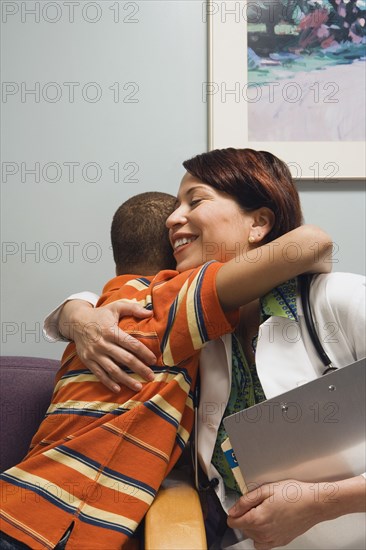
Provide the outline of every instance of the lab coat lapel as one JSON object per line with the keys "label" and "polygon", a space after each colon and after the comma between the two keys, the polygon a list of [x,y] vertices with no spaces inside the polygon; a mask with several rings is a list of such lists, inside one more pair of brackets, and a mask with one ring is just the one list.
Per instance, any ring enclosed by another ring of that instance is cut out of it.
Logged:
{"label": "lab coat lapel", "polygon": [[256,354],[256,363],[257,371],[267,398],[273,397],[311,380],[315,379],[318,375],[313,367],[308,354],[305,348],[301,332],[300,324],[295,321],[282,317],[276,317],[272,316],[261,325],[258,340]]}
{"label": "lab coat lapel", "polygon": [[211,459],[216,440],[217,431],[224,413],[230,393],[231,385],[231,355],[232,351],[231,334],[228,334],[217,340],[209,342],[202,350],[200,356],[200,389],[198,445],[199,455],[201,464],[210,464]]}

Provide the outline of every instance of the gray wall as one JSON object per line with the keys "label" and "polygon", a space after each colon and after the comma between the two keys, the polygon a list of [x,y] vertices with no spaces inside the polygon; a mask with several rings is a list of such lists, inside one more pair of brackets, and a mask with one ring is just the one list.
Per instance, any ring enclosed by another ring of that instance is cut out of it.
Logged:
{"label": "gray wall", "polygon": [[[111,218],[118,205],[134,193],[157,189],[175,193],[182,174],[181,160],[207,149],[207,113],[201,95],[202,84],[206,79],[206,26],[202,21],[202,4],[198,1],[161,1],[119,2],[119,15],[116,2],[104,0],[97,2],[80,2],[74,12],[62,2],[41,2],[39,16],[25,11],[37,8],[37,2],[2,2],[2,75],[4,95],[2,105],[2,163],[1,204],[2,272],[1,288],[2,354],[60,357],[64,344],[49,344],[43,338],[41,330],[44,315],[68,294],[85,289],[97,292],[114,271],[109,241],[109,230]],[[320,224],[331,233],[337,245],[335,269],[365,273],[365,211],[364,188],[360,182],[341,181],[337,183],[299,182],[299,189],[307,222]]]}

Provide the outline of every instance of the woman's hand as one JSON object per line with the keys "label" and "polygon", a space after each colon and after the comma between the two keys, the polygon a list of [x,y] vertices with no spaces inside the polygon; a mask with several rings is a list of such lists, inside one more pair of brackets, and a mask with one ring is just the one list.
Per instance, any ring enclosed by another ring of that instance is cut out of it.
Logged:
{"label": "woman's hand", "polygon": [[286,545],[292,540],[309,529],[319,521],[317,502],[314,498],[314,488],[317,484],[309,484],[291,480],[287,480],[277,483],[264,485],[240,498],[236,504],[229,512],[228,525],[233,528],[237,528],[244,531],[246,535],[254,541],[254,545],[257,550],[269,550],[274,547]]}
{"label": "woman's hand", "polygon": [[59,329],[62,334],[75,342],[78,355],[86,367],[90,369],[105,386],[117,393],[120,389],[120,385],[124,385],[138,392],[142,387],[141,383],[130,377],[121,367],[127,367],[147,381],[154,379],[153,371],[147,366],[156,364],[156,356],[145,346],[140,342],[120,329],[118,323],[121,316],[132,315],[138,318],[148,318],[153,314],[138,304],[128,303],[120,300],[101,307],[95,308],[90,304],[82,300],[71,300],[64,305],[60,315]]}
{"label": "woman's hand", "polygon": [[344,514],[363,511],[365,507],[365,490],[366,484],[363,475],[337,482],[319,483],[306,483],[293,480],[287,480],[276,483],[264,485],[240,498],[236,504],[229,510],[228,525],[233,528],[237,528],[245,532],[248,537],[252,539],[257,550],[267,550],[287,544],[321,521],[332,519]]}

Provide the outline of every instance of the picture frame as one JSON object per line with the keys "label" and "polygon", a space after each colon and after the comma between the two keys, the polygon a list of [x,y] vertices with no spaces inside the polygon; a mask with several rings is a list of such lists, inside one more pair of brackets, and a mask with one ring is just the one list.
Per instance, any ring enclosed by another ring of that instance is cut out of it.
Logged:
{"label": "picture frame", "polygon": [[[365,136],[361,125],[365,126],[365,90],[366,71],[365,60],[347,64],[335,64],[330,68],[296,72],[289,70],[293,77],[273,79],[267,84],[251,82],[248,76],[248,52],[255,56],[247,42],[253,39],[253,35],[248,36],[248,28],[252,21],[249,8],[261,10],[264,4],[277,8],[283,8],[284,1],[264,2],[244,0],[219,2],[211,0],[205,4],[204,16],[208,23],[209,58],[208,63],[208,81],[203,84],[202,99],[208,103],[208,117],[209,149],[230,147],[241,148],[247,147],[259,150],[269,150],[287,163],[295,179],[309,179],[317,182],[344,178],[357,179],[366,177]],[[355,90],[360,101],[360,105],[354,102]],[[272,55],[266,62],[270,65],[276,56]],[[351,135],[357,125],[357,132],[356,139]],[[357,73],[349,80],[357,64]],[[333,52],[331,48],[319,50],[323,56],[323,50]],[[328,26],[328,33],[336,32]],[[313,139],[320,134],[322,139]],[[304,101],[306,91],[308,103]],[[285,138],[281,140],[281,131]],[[327,131],[331,138],[327,140]]]}

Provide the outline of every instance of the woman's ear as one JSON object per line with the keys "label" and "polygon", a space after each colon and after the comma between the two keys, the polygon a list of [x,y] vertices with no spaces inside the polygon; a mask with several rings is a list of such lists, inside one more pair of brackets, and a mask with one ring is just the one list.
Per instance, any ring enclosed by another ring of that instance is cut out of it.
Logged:
{"label": "woman's ear", "polygon": [[262,207],[252,212],[251,212],[253,219],[250,232],[249,239],[249,243],[254,244],[255,242],[258,246],[262,242],[272,229],[275,222],[275,216],[272,210],[266,207]]}

